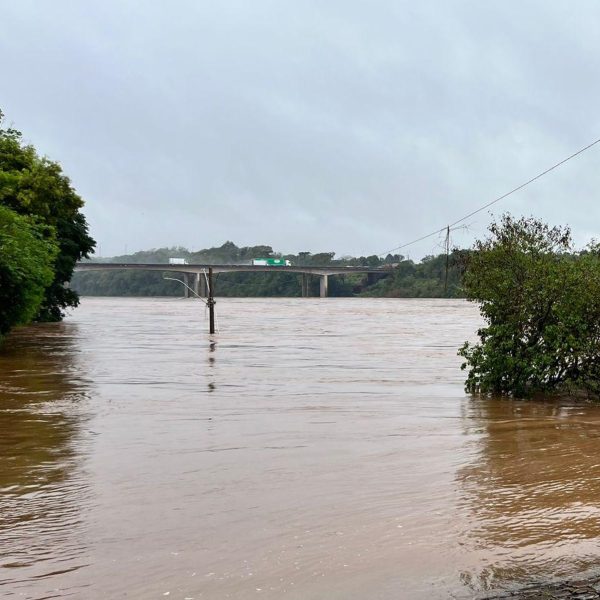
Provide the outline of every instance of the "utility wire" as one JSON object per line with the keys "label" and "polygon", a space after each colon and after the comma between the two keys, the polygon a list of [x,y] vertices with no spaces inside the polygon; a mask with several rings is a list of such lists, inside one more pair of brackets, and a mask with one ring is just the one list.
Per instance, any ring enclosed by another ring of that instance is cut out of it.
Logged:
{"label": "utility wire", "polygon": [[574,158],[591,148],[600,142],[600,137],[596,140],[567,157],[525,182],[506,193],[498,197],[450,224],[425,235],[380,254],[377,256],[382,256],[414,244],[452,228],[462,222],[527,186],[537,180]]}

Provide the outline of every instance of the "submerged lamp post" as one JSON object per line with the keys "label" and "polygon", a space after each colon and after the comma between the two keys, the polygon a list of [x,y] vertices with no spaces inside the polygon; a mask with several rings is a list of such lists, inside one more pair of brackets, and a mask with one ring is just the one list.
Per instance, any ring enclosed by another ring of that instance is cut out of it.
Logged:
{"label": "submerged lamp post", "polygon": [[215,318],[214,307],[215,303],[213,289],[213,270],[210,266],[208,270],[207,301],[207,305],[209,310],[209,333],[214,335],[215,331]]}
{"label": "submerged lamp post", "polygon": [[[163,277],[163,279],[168,280],[176,281],[182,284],[188,290],[205,303],[209,311],[209,334],[215,334],[215,311],[214,307],[216,302],[214,298],[213,271],[212,267],[208,267],[208,275],[206,276],[206,272],[203,273],[207,278],[207,299],[202,298],[202,297],[184,281],[180,279],[168,277]],[[197,276],[201,276],[199,272]]]}

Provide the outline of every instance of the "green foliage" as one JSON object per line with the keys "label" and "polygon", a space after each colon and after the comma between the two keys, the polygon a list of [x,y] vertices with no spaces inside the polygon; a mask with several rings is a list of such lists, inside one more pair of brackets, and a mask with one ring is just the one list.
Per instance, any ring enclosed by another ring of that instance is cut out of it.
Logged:
{"label": "green foliage", "polygon": [[265,258],[270,257],[277,258],[281,258],[281,255],[274,252],[271,246],[261,245],[250,247],[237,247],[232,241],[227,241],[220,247],[215,247],[198,251],[199,252],[189,253],[189,258],[190,262],[212,264],[242,264],[250,262],[254,258]]}
{"label": "green foliage", "polygon": [[[394,262],[395,267],[391,276],[381,280],[368,291],[369,295],[392,297],[458,298],[463,296],[462,283],[462,268],[464,251],[454,250],[447,259],[445,253],[437,256],[426,256],[419,264],[398,256],[399,260]],[[448,276],[446,281],[446,267],[448,263]],[[391,260],[386,257],[385,262],[389,264]]]}
{"label": "green foliage", "polygon": [[573,253],[569,228],[550,227],[534,219],[514,219],[506,214],[500,222],[490,225],[490,237],[476,243],[474,250],[467,258],[464,285],[468,299],[479,303],[486,325],[478,331],[480,342],[473,344],[465,343],[458,353],[466,359],[463,368],[469,368],[466,389],[474,392],[510,394],[520,398],[536,392],[583,391],[592,397],[600,394],[600,261],[598,247],[592,246],[585,252]]}
{"label": "green foliage", "polygon": [[6,207],[0,206],[0,336],[6,334],[13,326],[30,322],[37,314],[43,302],[46,289],[52,282],[54,275],[53,267],[58,251],[58,246],[55,242],[52,229],[37,223],[30,217],[21,216]]}
{"label": "green foliage", "polygon": [[191,263],[191,254],[187,249],[180,247],[171,247],[169,248],[162,248],[140,251],[130,255],[123,255],[110,258],[94,258],[93,262],[135,263],[133,264],[144,263],[168,263],[171,257],[187,258]]}
{"label": "green foliage", "polygon": [[[19,214],[32,217],[38,222],[46,225],[45,232],[53,231],[52,238],[58,245],[59,250],[53,265],[54,278],[46,287],[43,300],[36,318],[51,321],[60,320],[66,307],[78,305],[77,294],[63,285],[71,279],[76,262],[90,254],[96,244],[89,235],[86,221],[80,210],[84,202],[74,190],[69,180],[63,173],[59,164],[37,154],[33,146],[24,144],[18,131],[10,128],[0,129],[0,205],[8,208]],[[0,126],[3,116],[0,110]]]}

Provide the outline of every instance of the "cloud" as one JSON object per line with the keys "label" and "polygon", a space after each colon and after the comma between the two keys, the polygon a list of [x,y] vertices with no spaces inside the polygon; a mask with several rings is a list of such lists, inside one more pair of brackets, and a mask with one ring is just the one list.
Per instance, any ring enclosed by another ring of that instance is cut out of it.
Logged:
{"label": "cloud", "polygon": [[[598,112],[600,45],[596,2],[476,2],[312,1],[126,2],[81,3],[56,0],[52,4],[35,2],[4,3],[0,32],[0,66],[4,77],[0,104],[7,115],[41,151],[60,161],[87,202],[85,211],[104,255],[163,245],[211,246],[229,239],[239,244],[267,243],[283,251],[334,250],[341,254],[377,254],[453,221],[532,176],[600,135]],[[495,210],[537,215],[554,223],[571,223],[579,240],[597,234],[600,149],[595,149],[502,203]],[[466,243],[484,230],[490,215],[476,217],[470,233],[456,232],[456,243]],[[435,238],[410,250],[416,257],[435,250]]]}

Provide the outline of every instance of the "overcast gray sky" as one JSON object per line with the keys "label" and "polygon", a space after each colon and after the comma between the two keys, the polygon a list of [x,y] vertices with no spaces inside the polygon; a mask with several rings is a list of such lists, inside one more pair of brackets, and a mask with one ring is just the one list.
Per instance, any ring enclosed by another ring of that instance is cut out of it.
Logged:
{"label": "overcast gray sky", "polygon": [[[104,256],[172,244],[198,249],[231,240],[239,245],[270,244],[280,251],[333,251],[342,254],[378,254],[448,223],[524,181],[600,135],[600,6],[597,0],[540,1],[258,0],[84,1],[0,0],[0,105],[7,117],[43,153],[59,161],[86,202],[85,213]],[[553,223],[570,223],[579,243],[600,235],[600,145],[495,207],[495,211],[539,216]],[[470,220],[470,232],[454,232],[454,243],[467,244],[484,230],[491,217],[486,211]],[[440,250],[432,238],[405,251],[416,257]]]}

